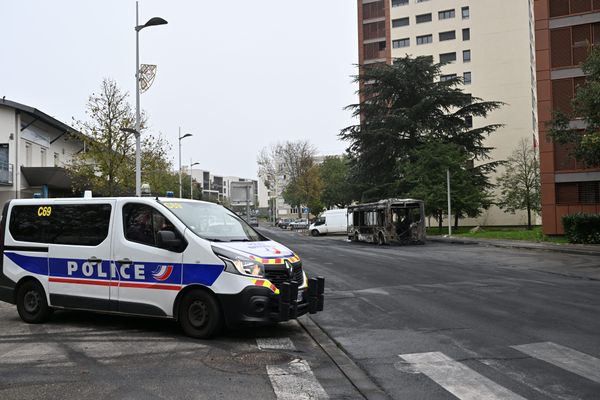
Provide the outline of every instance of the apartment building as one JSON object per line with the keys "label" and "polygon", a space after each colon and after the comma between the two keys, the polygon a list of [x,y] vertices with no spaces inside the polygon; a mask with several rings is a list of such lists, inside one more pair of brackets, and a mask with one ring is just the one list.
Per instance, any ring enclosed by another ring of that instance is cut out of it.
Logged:
{"label": "apartment building", "polygon": [[66,124],[35,108],[2,98],[0,102],[0,205],[9,199],[20,198],[33,198],[37,193],[41,196],[50,197],[73,196],[71,182],[63,167],[69,163],[74,155],[84,149],[84,143],[81,134]]}
{"label": "apartment building", "polygon": [[[539,118],[543,229],[546,234],[564,234],[561,218],[565,215],[579,212],[600,213],[600,168],[586,169],[569,156],[570,147],[554,143],[547,135],[546,123],[552,119],[552,110],[560,110],[567,113],[571,111],[570,101],[574,95],[577,86],[586,80],[579,64],[586,59],[591,44],[596,45],[600,43],[600,0],[535,0],[535,15],[538,91],[538,108]],[[583,121],[575,120],[571,122],[572,128],[583,127]]]}
{"label": "apartment building", "polygon": [[[498,123],[505,125],[486,140],[486,145],[495,149],[491,152],[492,160],[505,160],[523,137],[533,143],[538,130],[535,67],[533,0],[358,0],[359,60],[360,65],[381,62],[392,63],[393,59],[406,56],[432,56],[435,62],[449,62],[443,67],[441,79],[457,76],[463,78],[465,91],[484,100],[500,101],[506,103],[502,108],[491,113],[484,122],[474,118],[473,126]],[[514,225],[526,223],[526,213],[508,214],[494,206],[475,219],[461,220],[461,225]]]}
{"label": "apartment building", "polygon": [[[213,201],[225,201],[230,198],[232,182],[252,182],[255,198],[256,207],[268,207],[268,199],[262,200],[259,182],[256,180],[234,176],[228,176],[216,175],[207,170],[195,169],[191,169],[191,176],[195,185],[199,185],[202,191],[203,198]],[[182,171],[185,175],[190,175],[189,170],[189,166],[183,166]],[[183,195],[183,197],[189,197],[189,193]]]}

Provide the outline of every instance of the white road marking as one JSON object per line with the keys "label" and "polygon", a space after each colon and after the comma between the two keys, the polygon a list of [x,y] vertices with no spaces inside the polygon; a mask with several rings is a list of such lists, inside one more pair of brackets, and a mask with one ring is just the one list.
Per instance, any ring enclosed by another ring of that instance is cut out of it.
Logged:
{"label": "white road marking", "polygon": [[551,342],[542,342],[536,343],[512,346],[513,348],[530,356],[549,363],[600,384],[600,359],[594,357],[589,355]]}
{"label": "white road marking", "polygon": [[257,338],[256,340],[258,348],[262,350],[284,350],[295,351],[296,349],[291,339],[285,337],[283,338]]}
{"label": "white road marking", "polygon": [[325,399],[329,398],[327,394],[314,375],[308,364],[305,360],[296,359],[284,366],[273,366],[269,365],[266,367],[268,375],[275,393],[278,400],[304,400]]}
{"label": "white road marking", "polygon": [[431,352],[427,353],[406,354],[398,356],[406,361],[414,365],[416,369],[427,376],[453,395],[462,400],[479,400],[483,399],[490,400],[500,399],[507,400],[525,400],[524,398],[499,385],[487,378],[481,375],[459,362],[454,360],[440,352]]}

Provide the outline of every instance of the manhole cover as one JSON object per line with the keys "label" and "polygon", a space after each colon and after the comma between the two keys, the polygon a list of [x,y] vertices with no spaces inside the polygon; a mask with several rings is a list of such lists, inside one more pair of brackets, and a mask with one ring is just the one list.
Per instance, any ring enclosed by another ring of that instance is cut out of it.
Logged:
{"label": "manhole cover", "polygon": [[265,373],[265,366],[270,365],[279,365],[288,363],[298,357],[283,352],[261,351],[257,351],[238,353],[233,354],[225,351],[213,350],[201,360],[207,367],[217,370],[252,375]]}

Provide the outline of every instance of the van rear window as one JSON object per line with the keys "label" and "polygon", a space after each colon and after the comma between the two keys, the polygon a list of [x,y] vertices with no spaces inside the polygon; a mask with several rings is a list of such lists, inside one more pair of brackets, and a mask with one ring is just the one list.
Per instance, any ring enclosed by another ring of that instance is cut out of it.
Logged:
{"label": "van rear window", "polygon": [[12,208],[10,219],[9,230],[13,238],[18,241],[55,244],[95,246],[106,240],[108,233],[112,206],[108,204],[92,204],[58,205],[17,205]]}

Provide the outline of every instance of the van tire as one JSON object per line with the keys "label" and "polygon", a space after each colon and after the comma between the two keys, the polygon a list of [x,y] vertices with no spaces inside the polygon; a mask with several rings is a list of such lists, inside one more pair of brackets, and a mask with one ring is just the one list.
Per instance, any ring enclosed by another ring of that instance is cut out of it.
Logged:
{"label": "van tire", "polygon": [[321,235],[320,234],[318,230],[317,229],[313,229],[311,232],[311,234],[313,237],[317,237]]}
{"label": "van tire", "polygon": [[49,307],[44,289],[38,281],[30,280],[19,286],[16,297],[16,303],[18,314],[23,321],[27,323],[36,324],[46,322],[52,314],[53,310]]}
{"label": "van tire", "polygon": [[223,317],[218,303],[214,296],[206,291],[199,289],[194,289],[184,295],[179,308],[179,322],[185,334],[192,337],[202,339],[209,339],[216,335],[221,329],[223,325]]}

